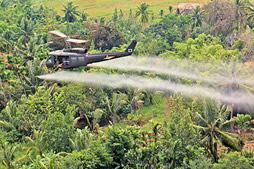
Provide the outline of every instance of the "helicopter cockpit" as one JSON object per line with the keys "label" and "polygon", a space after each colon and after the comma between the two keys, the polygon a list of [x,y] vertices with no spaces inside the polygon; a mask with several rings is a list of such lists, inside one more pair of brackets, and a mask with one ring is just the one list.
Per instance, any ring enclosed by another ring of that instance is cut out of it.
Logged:
{"label": "helicopter cockpit", "polygon": [[48,68],[53,68],[55,65],[54,57],[53,56],[49,57],[48,59],[46,59],[45,63]]}

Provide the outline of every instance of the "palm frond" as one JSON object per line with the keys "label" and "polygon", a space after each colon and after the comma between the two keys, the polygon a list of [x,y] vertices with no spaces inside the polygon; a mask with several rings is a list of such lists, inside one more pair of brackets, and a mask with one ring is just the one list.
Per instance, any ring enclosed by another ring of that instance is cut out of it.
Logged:
{"label": "palm frond", "polygon": [[243,143],[241,139],[235,134],[221,131],[220,130],[216,130],[217,135],[220,139],[223,145],[237,151],[240,151],[242,148],[243,147]]}
{"label": "palm frond", "polygon": [[25,140],[30,143],[34,143],[34,141],[31,137],[27,136],[26,135]]}
{"label": "palm frond", "polygon": [[9,122],[0,120],[0,127],[7,128],[16,128],[13,126],[14,125]]}
{"label": "palm frond", "polygon": [[208,126],[209,124],[207,120],[202,117],[202,115],[197,112],[196,113],[197,117]]}
{"label": "palm frond", "polygon": [[48,169],[45,164],[41,161],[39,162],[41,167],[44,169]]}
{"label": "palm frond", "polygon": [[[227,105],[226,110],[223,111],[222,109],[220,112],[220,118],[222,123],[225,123],[223,122],[227,121],[228,118],[230,114],[231,111],[232,113],[232,106],[228,106]],[[223,106],[225,106],[224,104]]]}
{"label": "palm frond", "polygon": [[208,141],[208,144],[210,140],[210,136],[209,135],[205,136],[202,140],[202,143],[207,143]]}
{"label": "palm frond", "polygon": [[252,93],[254,93],[254,88],[253,87],[249,87],[249,86],[243,84],[239,84],[239,86],[247,92]]}
{"label": "palm frond", "polygon": [[234,123],[236,120],[232,118],[233,119],[228,120],[224,122],[219,125],[219,128],[221,128],[225,125],[232,123]]}
{"label": "palm frond", "polygon": [[77,149],[76,146],[75,142],[70,138],[69,139],[70,145],[73,150],[76,150]]}
{"label": "palm frond", "polygon": [[192,125],[193,127],[204,131],[205,132],[206,132],[210,129],[207,127],[205,127],[196,125]]}

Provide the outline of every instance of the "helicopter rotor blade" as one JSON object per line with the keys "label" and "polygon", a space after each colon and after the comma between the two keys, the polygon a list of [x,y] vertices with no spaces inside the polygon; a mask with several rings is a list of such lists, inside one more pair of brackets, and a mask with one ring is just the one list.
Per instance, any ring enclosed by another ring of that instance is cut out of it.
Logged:
{"label": "helicopter rotor blade", "polygon": [[59,31],[50,31],[49,33],[55,36],[57,36],[61,38],[68,38],[68,36],[63,33]]}
{"label": "helicopter rotor blade", "polygon": [[71,39],[67,39],[66,41],[72,43],[80,44],[88,42],[87,40],[73,39],[69,38]]}
{"label": "helicopter rotor blade", "polygon": [[56,42],[57,41],[60,39],[64,41],[65,43],[66,48],[71,48],[71,44],[73,43],[74,44],[84,44],[88,42],[87,40],[75,39],[70,38],[70,36],[68,36],[61,32],[56,30],[48,32],[52,35],[53,35],[52,40]]}

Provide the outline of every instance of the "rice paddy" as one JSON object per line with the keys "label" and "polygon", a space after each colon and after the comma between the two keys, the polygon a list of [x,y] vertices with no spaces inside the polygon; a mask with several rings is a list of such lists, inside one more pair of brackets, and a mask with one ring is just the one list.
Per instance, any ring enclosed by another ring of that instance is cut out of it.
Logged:
{"label": "rice paddy", "polygon": [[[208,0],[73,0],[73,3],[78,6],[78,10],[82,12],[83,11],[84,11],[89,14],[89,16],[95,17],[104,16],[108,16],[112,15],[115,9],[115,8],[120,9],[122,9],[123,12],[127,14],[129,11],[131,9],[135,11],[137,7],[141,2],[145,2],[149,4],[150,5],[150,9],[156,16],[162,8],[162,11],[163,9],[165,14],[169,13],[168,7],[170,6],[177,7],[178,4],[183,3],[205,3],[210,1]],[[63,4],[67,4],[65,3],[69,0],[34,0],[38,6],[39,5],[41,4],[54,9],[59,15],[62,15]]]}

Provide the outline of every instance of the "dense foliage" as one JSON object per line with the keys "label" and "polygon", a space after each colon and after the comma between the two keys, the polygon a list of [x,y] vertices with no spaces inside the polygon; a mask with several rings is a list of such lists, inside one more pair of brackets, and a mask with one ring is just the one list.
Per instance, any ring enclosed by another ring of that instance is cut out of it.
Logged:
{"label": "dense foliage", "polygon": [[[88,45],[91,53],[110,51],[123,51],[131,39],[136,39],[138,43],[134,55],[150,56],[177,59],[187,59],[201,63],[237,60],[243,62],[251,58],[254,50],[253,41],[253,4],[243,0],[231,1],[212,1],[202,8],[198,7],[185,13],[174,12],[174,8],[170,6],[168,12],[161,10],[157,16],[151,11],[148,3],[141,3],[136,10],[130,9],[128,14],[116,8],[112,16],[96,18],[88,15],[85,11],[81,12],[78,6],[69,1],[63,6],[63,16],[58,15],[53,9],[42,6],[35,6],[31,0],[0,0],[0,168],[12,169],[17,168],[123,168],[248,168],[254,168],[254,152],[243,153],[243,135],[249,126],[252,117],[248,115],[239,115],[232,117],[237,106],[223,105],[217,101],[212,101],[204,97],[184,97],[177,93],[160,93],[143,89],[121,88],[112,88],[77,84],[59,83],[40,80],[37,76],[49,73],[57,70],[50,70],[45,67],[44,63],[49,51],[64,47],[63,43],[57,40],[50,43],[49,31],[58,30],[72,37],[91,40]],[[77,71],[116,73],[123,73],[119,70],[111,70],[100,68],[87,68]],[[238,87],[253,93],[253,86],[249,87],[239,84]],[[231,132],[230,128],[239,127],[240,131],[239,135]],[[147,76],[156,76],[148,72],[135,72]],[[224,88],[231,90],[232,85],[218,84]],[[199,83],[185,79],[181,80],[187,83]],[[236,73],[231,70],[226,70],[230,75]],[[206,75],[213,71],[212,67],[209,72],[202,72]],[[253,115],[253,110],[248,109],[249,113]]]}

